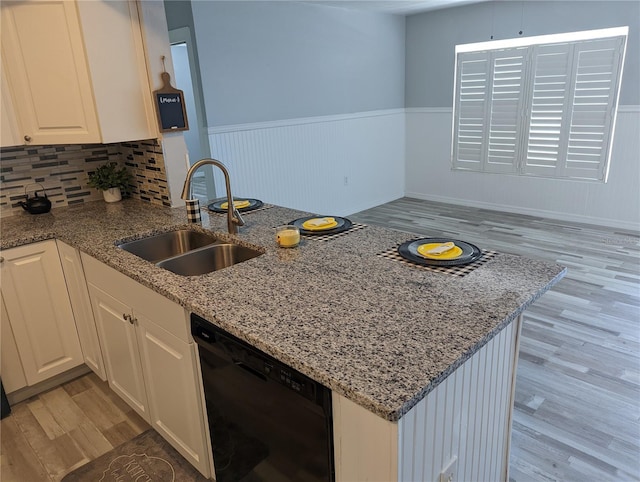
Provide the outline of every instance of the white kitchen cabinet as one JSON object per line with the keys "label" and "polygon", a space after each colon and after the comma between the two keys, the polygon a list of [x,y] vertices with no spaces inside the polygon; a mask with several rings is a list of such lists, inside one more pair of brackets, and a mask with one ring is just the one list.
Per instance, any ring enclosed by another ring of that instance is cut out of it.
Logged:
{"label": "white kitchen cabinet", "polygon": [[136,337],[136,331],[133,320],[133,315],[131,307],[117,300],[90,283],[89,290],[105,357],[108,381],[110,388],[122,398],[143,418],[148,422],[150,421],[147,398],[139,352]]}
{"label": "white kitchen cabinet", "polygon": [[67,288],[72,307],[85,362],[102,380],[106,380],[106,374],[96,326],[80,256],[80,251],[58,240],[56,242],[66,281]]}
{"label": "white kitchen cabinet", "polygon": [[9,321],[3,298],[0,296],[0,360],[0,375],[6,393],[11,393],[27,386],[27,383],[19,356],[17,347],[13,333]]}
{"label": "white kitchen cabinet", "polygon": [[45,1],[3,1],[1,9],[2,17],[2,60],[15,113],[19,142],[34,145],[53,144],[104,143],[154,138],[157,134],[137,7],[134,1],[92,1],[49,0]]}
{"label": "white kitchen cabinet", "polygon": [[112,389],[137,411],[182,455],[205,476],[210,476],[210,462],[207,449],[207,437],[197,365],[195,346],[190,337],[187,313],[177,304],[82,252],[81,257],[88,285],[107,371],[107,378]]}
{"label": "white kitchen cabinet", "polygon": [[83,356],[76,328],[75,322],[55,241],[50,240],[5,250],[0,252],[2,281],[1,289],[7,312],[28,386],[30,386],[66,371],[83,363]]}
{"label": "white kitchen cabinet", "polygon": [[13,146],[21,144],[20,135],[18,131],[18,125],[12,99],[8,87],[8,83],[6,76],[5,70],[0,64],[0,116],[0,147],[9,146]]}
{"label": "white kitchen cabinet", "polygon": [[138,339],[141,352],[146,387],[150,408],[152,426],[174,445],[199,470],[204,474],[208,473],[208,458],[204,456],[203,418],[199,402],[193,397],[200,393],[196,367],[196,353],[194,344],[184,342],[158,326],[146,317],[138,313],[135,316],[138,327]]}

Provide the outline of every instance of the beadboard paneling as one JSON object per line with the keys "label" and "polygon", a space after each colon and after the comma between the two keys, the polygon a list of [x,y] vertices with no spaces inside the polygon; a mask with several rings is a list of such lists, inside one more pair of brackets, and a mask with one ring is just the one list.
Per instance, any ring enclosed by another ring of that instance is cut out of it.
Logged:
{"label": "beadboard paneling", "polygon": [[[218,127],[209,129],[212,156],[220,160],[229,168],[234,195],[261,199],[266,202],[322,214],[346,215],[399,198],[404,194],[405,117],[403,108],[345,115],[319,117]],[[215,171],[216,191],[221,196],[224,192],[223,177]]]}
{"label": "beadboard paneling", "polygon": [[457,459],[453,480],[506,481],[509,456],[509,446],[518,339],[521,320],[520,318],[502,331],[403,417],[398,421],[399,454],[398,481],[437,481],[442,470],[446,468],[453,459]]}

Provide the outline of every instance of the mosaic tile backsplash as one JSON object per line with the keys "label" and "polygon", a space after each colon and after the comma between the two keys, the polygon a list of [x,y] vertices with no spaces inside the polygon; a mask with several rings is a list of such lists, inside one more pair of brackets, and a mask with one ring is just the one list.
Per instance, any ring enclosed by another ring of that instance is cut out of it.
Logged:
{"label": "mosaic tile backsplash", "polygon": [[161,146],[156,139],[148,140],[110,144],[27,146],[20,146],[0,149],[0,217],[10,216],[22,211],[18,202],[24,200],[25,188],[31,196],[37,190],[39,195],[43,195],[41,186],[31,184],[41,184],[52,203],[53,208],[104,199],[101,192],[88,186],[88,174],[99,166],[108,162],[114,162],[127,167],[134,177],[128,196],[156,204],[171,206],[165,167]]}

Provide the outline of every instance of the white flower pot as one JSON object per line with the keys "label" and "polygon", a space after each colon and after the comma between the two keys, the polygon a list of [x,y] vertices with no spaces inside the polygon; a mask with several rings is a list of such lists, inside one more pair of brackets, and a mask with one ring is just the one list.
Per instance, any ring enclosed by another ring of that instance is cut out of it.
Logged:
{"label": "white flower pot", "polygon": [[103,195],[105,202],[111,203],[114,202],[120,201],[122,198],[120,188],[116,187],[115,187],[104,190],[103,191]]}

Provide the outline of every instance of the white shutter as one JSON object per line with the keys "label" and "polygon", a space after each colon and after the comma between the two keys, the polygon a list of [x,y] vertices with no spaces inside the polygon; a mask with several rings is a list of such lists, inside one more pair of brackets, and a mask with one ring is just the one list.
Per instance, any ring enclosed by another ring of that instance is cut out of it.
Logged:
{"label": "white shutter", "polygon": [[565,163],[561,176],[566,177],[606,181],[617,103],[620,81],[619,74],[623,57],[624,37],[619,37],[579,43],[575,47],[574,59],[575,67],[572,101],[573,101],[571,117],[568,124],[568,138]]}
{"label": "white shutter", "polygon": [[489,87],[490,83],[490,60],[487,52],[477,52],[466,54],[459,54],[457,58],[456,81],[457,86],[454,111],[453,165],[454,169],[459,169],[481,171],[484,163],[486,147]]}
{"label": "white shutter", "polygon": [[565,127],[570,107],[568,96],[570,89],[571,67],[571,44],[563,44],[533,46],[529,93],[529,113],[527,121],[526,152],[524,164],[524,173],[542,176],[555,176],[562,158],[566,139]]}
{"label": "white shutter", "polygon": [[520,135],[524,88],[524,71],[526,64],[527,47],[458,54],[457,87],[454,126],[453,166],[457,169],[491,172],[512,173],[517,171],[518,159],[518,139]]}
{"label": "white shutter", "polygon": [[604,39],[538,46],[534,46],[534,60],[526,157],[524,174],[562,178],[596,180],[605,181],[619,87],[619,73],[623,56],[624,37]]}
{"label": "white shutter", "polygon": [[517,172],[522,123],[521,118],[524,106],[525,82],[525,70],[527,59],[527,47],[500,50],[491,52],[492,76],[491,80],[489,128],[485,172],[511,173]]}

